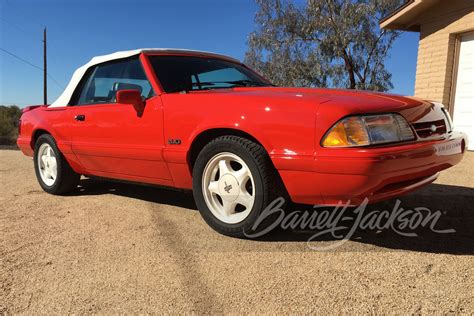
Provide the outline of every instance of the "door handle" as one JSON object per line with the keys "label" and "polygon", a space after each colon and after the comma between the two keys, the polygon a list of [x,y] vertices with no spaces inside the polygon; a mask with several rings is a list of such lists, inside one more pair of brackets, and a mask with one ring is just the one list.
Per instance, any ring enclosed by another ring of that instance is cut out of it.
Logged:
{"label": "door handle", "polygon": [[73,118],[77,121],[84,121],[85,119],[85,115],[81,114],[79,115],[77,115]]}

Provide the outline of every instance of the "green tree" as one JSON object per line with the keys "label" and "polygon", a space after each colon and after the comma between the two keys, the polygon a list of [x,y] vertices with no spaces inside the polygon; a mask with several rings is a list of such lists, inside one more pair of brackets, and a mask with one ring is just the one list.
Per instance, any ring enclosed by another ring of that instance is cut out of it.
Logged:
{"label": "green tree", "polygon": [[257,29],[249,35],[248,48],[245,59],[246,63],[256,69],[277,85],[287,86],[332,87],[385,91],[393,87],[390,74],[385,67],[384,62],[394,41],[399,34],[398,32],[379,29],[379,20],[400,5],[401,0],[309,0],[305,3],[295,3],[282,0],[256,0],[259,8],[255,18]]}

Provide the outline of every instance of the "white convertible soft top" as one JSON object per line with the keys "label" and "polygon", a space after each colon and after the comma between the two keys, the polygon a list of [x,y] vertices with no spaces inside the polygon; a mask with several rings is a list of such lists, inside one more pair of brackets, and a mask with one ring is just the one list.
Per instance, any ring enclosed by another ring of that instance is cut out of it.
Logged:
{"label": "white convertible soft top", "polygon": [[93,57],[88,63],[78,68],[74,73],[69,83],[66,88],[57,100],[48,107],[63,107],[68,105],[73,94],[77,86],[88,69],[93,66],[105,62],[125,58],[137,55],[141,53],[165,52],[174,53],[194,53],[198,55],[201,54],[229,59],[235,62],[239,62],[238,60],[227,56],[210,52],[193,50],[184,49],[162,48],[145,48],[133,50],[116,52],[111,54]]}

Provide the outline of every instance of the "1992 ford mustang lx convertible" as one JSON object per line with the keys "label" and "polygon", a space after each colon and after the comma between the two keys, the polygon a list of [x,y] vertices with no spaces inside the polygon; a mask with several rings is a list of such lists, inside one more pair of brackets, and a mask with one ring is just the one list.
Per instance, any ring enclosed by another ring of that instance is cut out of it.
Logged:
{"label": "1992 ford mustang lx convertible", "polygon": [[64,92],[53,104],[25,108],[21,117],[18,144],[24,154],[34,157],[36,175],[42,188],[51,194],[63,194],[76,188],[81,175],[146,183],[193,190],[196,203],[205,221],[218,232],[239,237],[254,224],[261,213],[276,197],[283,195],[297,203],[327,205],[336,205],[340,200],[356,205],[366,198],[373,202],[389,199],[414,190],[434,181],[440,171],[456,164],[461,160],[467,143],[466,135],[452,131],[450,116],[441,104],[400,96],[363,91],[275,87],[270,82],[235,59],[213,53],[171,49],[141,49],[96,57],[76,71]]}

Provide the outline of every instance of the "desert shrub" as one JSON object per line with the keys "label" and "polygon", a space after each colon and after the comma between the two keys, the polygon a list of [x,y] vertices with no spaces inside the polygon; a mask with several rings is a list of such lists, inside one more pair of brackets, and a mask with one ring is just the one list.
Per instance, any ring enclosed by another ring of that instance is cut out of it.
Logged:
{"label": "desert shrub", "polygon": [[0,145],[11,145],[15,144],[18,133],[18,121],[21,115],[21,109],[16,106],[4,106],[0,105]]}

